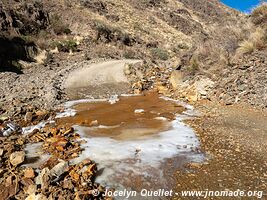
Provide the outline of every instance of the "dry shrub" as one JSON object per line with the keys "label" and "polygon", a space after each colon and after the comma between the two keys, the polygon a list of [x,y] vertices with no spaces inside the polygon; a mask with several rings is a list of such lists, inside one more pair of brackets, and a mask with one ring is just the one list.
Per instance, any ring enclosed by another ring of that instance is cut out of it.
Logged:
{"label": "dry shrub", "polygon": [[214,65],[215,63],[221,66],[227,65],[230,66],[233,64],[232,61],[238,47],[240,43],[249,37],[251,31],[254,26],[252,23],[248,23],[246,19],[241,19],[238,23],[234,25],[230,23],[223,27],[216,25],[210,27],[210,32],[217,37],[205,41],[203,44],[199,45],[196,54],[198,54],[199,60],[206,62],[204,66]]}
{"label": "dry shrub", "polygon": [[201,60],[204,60],[211,57],[217,57],[218,52],[216,46],[217,44],[211,40],[209,40],[205,42],[201,45],[199,45],[195,53],[196,53]]}
{"label": "dry shrub", "polygon": [[266,46],[266,30],[265,30],[262,28],[257,28],[255,32],[251,34],[251,36],[250,37],[254,45],[257,50],[261,50],[265,48]]}
{"label": "dry shrub", "polygon": [[121,58],[122,52],[121,53],[119,49],[114,46],[108,44],[102,43],[98,43],[100,44],[92,45],[89,50],[90,52],[90,56],[93,58],[108,58],[117,59]]}
{"label": "dry shrub", "polygon": [[201,68],[201,64],[199,58],[197,54],[194,54],[190,59],[186,69],[188,74],[190,75],[194,75],[198,72],[199,72]]}
{"label": "dry shrub", "polygon": [[134,50],[130,49],[126,49],[123,54],[123,57],[127,59],[133,59],[137,58],[137,56]]}
{"label": "dry shrub", "polygon": [[130,34],[125,32],[122,28],[115,26],[113,26],[105,22],[96,20],[94,23],[94,28],[95,28],[97,32],[97,36],[96,40],[99,40],[106,43],[115,42],[120,42],[124,45],[129,46],[134,46],[132,45],[136,42],[135,40]]}
{"label": "dry shrub", "polygon": [[201,62],[204,67],[204,68],[208,68],[211,64],[217,63],[230,65],[232,53],[231,52],[234,47],[234,41],[232,42],[225,41],[224,46],[223,46],[215,41],[211,40],[209,40],[207,41],[201,45],[198,46],[198,47],[194,53],[195,56],[196,54],[199,61],[200,62]]}
{"label": "dry shrub", "polygon": [[151,54],[154,59],[164,60],[165,61],[169,59],[169,54],[167,50],[160,48],[152,48],[151,50]]}
{"label": "dry shrub", "polygon": [[62,21],[61,17],[57,14],[55,14],[50,16],[50,20],[51,26],[53,30],[56,35],[66,34],[70,34],[71,32],[70,27],[69,29],[69,25],[68,25]]}
{"label": "dry shrub", "polygon": [[237,50],[238,54],[249,54],[255,51],[256,50],[262,50],[266,48],[266,30],[265,30],[262,28],[258,28],[254,31],[256,32],[251,33],[251,34],[248,39],[241,42],[238,49]]}
{"label": "dry shrub", "polygon": [[45,31],[40,31],[40,32],[36,37],[36,41],[35,41],[39,48],[40,47],[42,49],[48,49],[51,41],[51,34],[49,32]]}
{"label": "dry shrub", "polygon": [[267,3],[264,3],[262,4],[258,7],[254,9],[251,15],[252,22],[256,25],[266,25],[267,23]]}

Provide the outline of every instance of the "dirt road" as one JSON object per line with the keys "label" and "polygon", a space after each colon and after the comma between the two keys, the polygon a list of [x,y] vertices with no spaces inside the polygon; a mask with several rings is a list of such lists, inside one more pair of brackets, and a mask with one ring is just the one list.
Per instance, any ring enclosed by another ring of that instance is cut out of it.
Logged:
{"label": "dirt road", "polygon": [[66,89],[67,88],[76,88],[83,87],[100,85],[105,84],[124,83],[128,82],[127,78],[124,73],[124,65],[127,63],[131,64],[132,63],[140,62],[140,60],[112,60],[114,61],[110,61],[93,64],[90,65],[74,71],[70,73],[66,79],[64,84]]}
{"label": "dirt road", "polygon": [[68,75],[63,83],[63,87],[64,87],[68,97],[72,99],[86,98],[95,97],[100,98],[104,96],[117,95],[123,93],[127,93],[130,87],[127,78],[124,73],[125,64],[130,64],[134,63],[141,62],[140,60],[130,60],[124,59],[126,60],[115,60],[97,63],[91,64],[75,70]]}

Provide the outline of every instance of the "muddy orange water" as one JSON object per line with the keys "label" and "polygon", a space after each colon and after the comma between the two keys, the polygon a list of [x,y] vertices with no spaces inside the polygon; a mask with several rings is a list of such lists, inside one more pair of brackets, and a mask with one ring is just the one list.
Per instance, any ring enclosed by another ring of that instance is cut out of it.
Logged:
{"label": "muddy orange water", "polygon": [[183,107],[172,101],[167,101],[158,97],[158,95],[151,92],[141,96],[121,97],[119,101],[114,104],[110,104],[109,102],[97,102],[83,103],[76,105],[73,107],[77,112],[76,116],[57,119],[59,124],[78,125],[91,128],[86,130],[86,133],[91,136],[105,137],[109,137],[120,140],[131,139],[136,139],[143,136],[168,130],[170,127],[169,121],[173,120],[176,114],[181,113],[185,110]]}
{"label": "muddy orange water", "polygon": [[[153,93],[148,93],[141,96],[121,96],[117,102],[113,99],[113,104],[107,101],[88,102],[86,103],[79,101],[72,107],[76,112],[76,116],[59,118],[57,120],[58,124],[73,126],[81,135],[85,142],[82,145],[83,150],[79,157],[72,161],[77,163],[86,158],[90,158],[96,162],[99,170],[99,174],[96,178],[96,182],[120,190],[124,188],[128,188],[139,191],[143,188],[152,189],[172,189],[175,182],[173,174],[186,163],[192,161],[202,161],[202,156],[195,151],[199,146],[198,140],[195,135],[193,130],[182,122],[182,117],[186,115],[186,109],[175,102],[164,99]],[[69,102],[65,105],[73,105],[73,102]],[[158,199],[153,197],[152,199]]]}

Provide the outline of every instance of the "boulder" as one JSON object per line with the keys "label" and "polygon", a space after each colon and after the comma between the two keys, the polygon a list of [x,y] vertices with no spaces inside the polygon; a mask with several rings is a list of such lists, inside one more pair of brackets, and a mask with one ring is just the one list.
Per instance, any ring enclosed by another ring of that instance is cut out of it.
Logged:
{"label": "boulder", "polygon": [[181,71],[176,71],[178,70],[174,71],[171,73],[170,82],[173,88],[176,89],[177,89],[180,84],[182,84],[183,80],[183,75]]}

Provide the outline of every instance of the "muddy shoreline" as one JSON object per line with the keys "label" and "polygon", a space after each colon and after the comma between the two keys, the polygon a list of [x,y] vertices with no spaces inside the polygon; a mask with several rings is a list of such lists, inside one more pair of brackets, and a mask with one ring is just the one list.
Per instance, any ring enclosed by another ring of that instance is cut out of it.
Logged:
{"label": "muddy shoreline", "polygon": [[[203,116],[190,120],[185,121],[194,129],[200,141],[202,151],[204,151],[209,159],[205,162],[201,164],[188,164],[185,171],[178,171],[176,175],[177,181],[175,191],[181,194],[182,191],[194,190],[201,191],[235,191],[240,190],[247,194],[248,191],[255,191],[255,196],[251,197],[245,196],[244,199],[263,199],[267,191],[267,178],[266,174],[267,168],[266,150],[267,138],[266,136],[267,130],[266,122],[267,118],[267,113],[261,109],[256,109],[248,105],[242,105],[224,106],[217,103],[207,101],[203,101],[196,104],[196,109],[202,112]],[[195,197],[184,197],[180,196],[173,199],[195,199]],[[232,197],[221,197],[215,199],[232,199]],[[213,195],[207,198],[214,198]]]}
{"label": "muddy shoreline", "polygon": [[75,102],[70,103],[75,104],[73,107],[77,112],[75,116],[60,118],[56,120],[58,124],[73,126],[87,142],[84,146],[84,152],[82,152],[81,157],[89,157],[98,163],[102,173],[95,179],[104,185],[113,187],[117,190],[124,188],[132,189],[140,191],[144,188],[149,189],[156,189],[161,188],[171,189],[175,184],[168,180],[176,170],[178,168],[182,168],[184,164],[192,161],[201,162],[203,156],[198,150],[199,143],[191,128],[183,124],[182,117],[188,117],[184,112],[188,110],[176,101],[167,100],[159,97],[157,93],[149,92],[142,95],[134,96],[126,96],[118,97],[116,102],[103,101]]}

